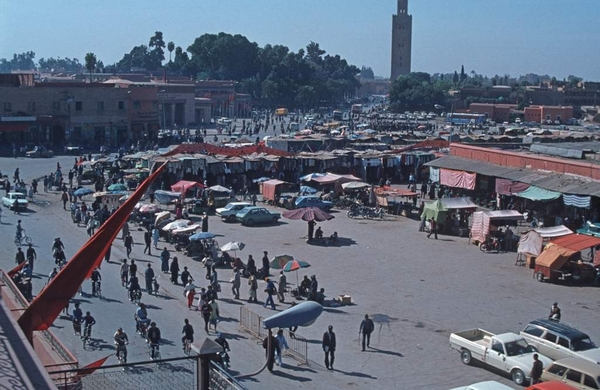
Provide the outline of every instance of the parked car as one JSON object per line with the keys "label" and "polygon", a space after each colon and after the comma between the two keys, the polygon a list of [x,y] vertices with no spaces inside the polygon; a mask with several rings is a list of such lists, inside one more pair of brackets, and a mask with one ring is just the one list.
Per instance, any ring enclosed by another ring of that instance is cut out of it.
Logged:
{"label": "parked car", "polygon": [[53,157],[55,153],[51,150],[46,149],[44,146],[35,146],[33,150],[29,151],[26,152],[26,156],[31,158],[35,158],[44,157],[42,158],[49,157]]}
{"label": "parked car", "polygon": [[231,202],[224,207],[216,209],[216,215],[220,217],[220,218],[229,222],[236,222],[236,214],[240,211],[246,207],[252,206],[252,204],[247,202]]}
{"label": "parked car", "polygon": [[276,223],[280,219],[281,215],[280,213],[272,212],[263,207],[251,206],[241,209],[236,215],[236,219],[244,225],[248,226],[252,226],[256,224],[265,223]]}
{"label": "parked car", "polygon": [[450,390],[514,390],[514,389],[501,383],[494,381],[483,381],[485,382],[480,382],[464,387],[458,387]]}
{"label": "parked car", "polygon": [[316,196],[311,195],[309,196],[301,196],[296,199],[295,204],[296,208],[311,207],[316,207],[324,210],[329,211],[333,206],[332,202],[322,200]]}
{"label": "parked car", "polygon": [[577,389],[600,389],[600,365],[589,361],[571,357],[558,360],[545,367],[541,377],[542,381],[560,381]]}
{"label": "parked car", "polygon": [[[496,335],[481,329],[473,329],[450,334],[450,346],[460,352],[461,360],[464,364],[471,364],[474,358],[475,359],[509,374],[514,382],[518,385],[522,386],[530,379],[529,374],[531,370],[533,362],[533,354],[537,352],[523,337],[513,333],[507,333]],[[543,355],[538,353],[539,358],[542,362],[544,367],[551,363],[551,359]]]}
{"label": "parked car", "polygon": [[576,388],[559,381],[549,381],[547,382],[542,382],[528,387],[524,390],[576,390]]}
{"label": "parked car", "polygon": [[556,360],[571,357],[576,357],[596,364],[600,364],[600,348],[596,347],[587,334],[580,331],[568,325],[545,319],[531,321],[520,334],[530,344],[536,347],[539,352],[552,359]]}
{"label": "parked car", "polygon": [[3,206],[7,207],[10,209],[14,209],[15,202],[19,204],[19,209],[22,210],[28,208],[28,202],[25,195],[21,193],[17,192],[9,192],[6,196],[2,198],[2,202]]}

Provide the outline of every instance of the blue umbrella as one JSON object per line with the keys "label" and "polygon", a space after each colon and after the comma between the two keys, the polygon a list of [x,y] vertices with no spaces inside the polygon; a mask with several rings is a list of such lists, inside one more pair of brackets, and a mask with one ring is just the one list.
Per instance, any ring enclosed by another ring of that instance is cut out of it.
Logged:
{"label": "blue umbrella", "polygon": [[210,239],[215,237],[217,236],[213,233],[207,232],[199,232],[201,233],[197,233],[189,237],[189,240],[192,241],[198,241],[206,239]]}
{"label": "blue umbrella", "polygon": [[315,194],[317,191],[318,190],[314,188],[309,186],[300,186],[300,193],[305,194]]}
{"label": "blue umbrella", "polygon": [[119,183],[115,184],[113,184],[108,187],[108,191],[127,191],[128,189],[126,185]]}
{"label": "blue umbrella", "polygon": [[94,193],[95,192],[91,189],[87,188],[81,188],[73,192],[73,194],[76,196],[85,196],[85,195]]}

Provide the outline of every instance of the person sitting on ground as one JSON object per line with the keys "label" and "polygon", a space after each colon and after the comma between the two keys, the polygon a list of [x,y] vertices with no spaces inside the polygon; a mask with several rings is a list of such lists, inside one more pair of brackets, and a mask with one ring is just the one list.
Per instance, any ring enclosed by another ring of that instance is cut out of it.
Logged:
{"label": "person sitting on ground", "polygon": [[315,238],[319,240],[322,239],[323,239],[323,232],[320,226],[319,226],[315,232]]}
{"label": "person sitting on ground", "polygon": [[311,282],[311,281],[306,274],[301,282],[299,288],[299,292],[301,296],[307,296],[310,288]]}
{"label": "person sitting on ground", "polygon": [[338,234],[339,233],[335,232],[331,235],[330,236],[328,242],[331,243],[336,243],[338,239]]}

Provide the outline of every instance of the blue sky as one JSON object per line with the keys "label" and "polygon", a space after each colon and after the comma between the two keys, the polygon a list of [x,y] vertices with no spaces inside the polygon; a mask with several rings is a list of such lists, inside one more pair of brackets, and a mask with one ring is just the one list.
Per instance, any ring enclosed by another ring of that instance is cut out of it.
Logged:
{"label": "blue sky", "polygon": [[[76,57],[82,61],[86,52],[92,51],[106,64],[116,62],[135,45],[146,44],[156,30],[162,31],[166,42],[172,41],[186,49],[196,37],[206,33],[225,32],[244,35],[262,46],[268,43],[286,45],[294,52],[315,40],[329,54],[338,54],[357,66],[371,66],[377,75],[389,77],[390,67],[391,15],[396,12],[396,0],[160,0],[0,0],[0,58],[10,58],[13,53],[34,50],[37,59],[44,57]],[[464,64],[466,70],[490,76],[507,73],[514,76],[528,73],[549,74],[561,79],[573,74],[587,79],[600,81],[600,0],[409,0],[409,13],[413,15],[413,71],[452,72]]]}

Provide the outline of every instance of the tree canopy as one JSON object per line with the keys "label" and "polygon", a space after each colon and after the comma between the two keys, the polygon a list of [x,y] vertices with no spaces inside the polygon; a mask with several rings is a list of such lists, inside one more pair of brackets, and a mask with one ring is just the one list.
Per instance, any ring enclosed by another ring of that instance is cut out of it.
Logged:
{"label": "tree canopy", "polygon": [[415,72],[407,75],[400,76],[393,82],[390,93],[390,105],[393,111],[397,112],[412,111],[431,111],[435,104],[443,104],[446,98],[444,92],[437,83],[433,82],[431,77],[428,73],[420,72]]}

